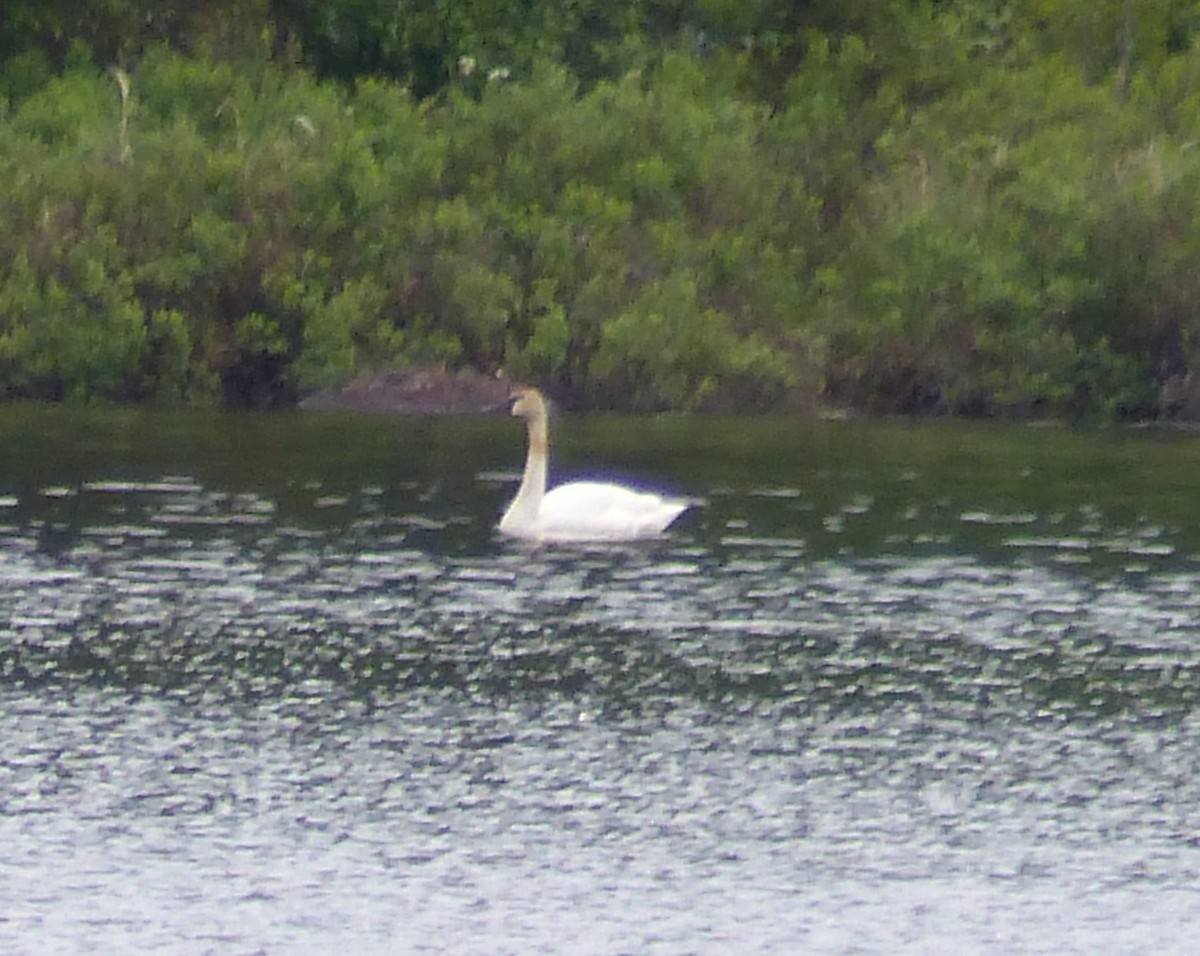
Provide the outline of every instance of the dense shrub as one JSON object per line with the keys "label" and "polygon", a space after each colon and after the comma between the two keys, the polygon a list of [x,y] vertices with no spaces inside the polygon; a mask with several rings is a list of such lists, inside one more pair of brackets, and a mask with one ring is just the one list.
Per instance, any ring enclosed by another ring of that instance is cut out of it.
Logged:
{"label": "dense shrub", "polygon": [[1170,0],[1099,7],[1073,3],[714,3],[418,4],[276,2],[194,8],[113,0],[88,12],[75,3],[13,4],[0,17],[0,219],[0,391],[4,396],[276,406],[384,365],[419,363],[465,365],[543,382],[577,405],[653,408],[756,406],[815,396],[861,408],[987,414],[1200,415],[1200,148],[1200,69],[1190,5]]}

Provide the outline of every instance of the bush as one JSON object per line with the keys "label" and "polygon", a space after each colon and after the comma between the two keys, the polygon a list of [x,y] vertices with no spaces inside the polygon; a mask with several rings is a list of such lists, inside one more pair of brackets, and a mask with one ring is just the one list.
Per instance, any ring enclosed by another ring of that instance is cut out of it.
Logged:
{"label": "bush", "polygon": [[1200,409],[1200,321],[1197,317],[1200,80],[1190,8],[1174,0],[1139,7],[1136,23],[1076,4],[732,3],[466,4],[421,8],[335,2],[147,8],[117,1],[85,18],[74,5],[18,3],[0,15],[7,57],[0,76],[0,388],[6,396],[274,405],[387,365],[432,361],[538,380],[578,405],[646,408],[759,406],[801,395],[885,411],[1142,416]]}

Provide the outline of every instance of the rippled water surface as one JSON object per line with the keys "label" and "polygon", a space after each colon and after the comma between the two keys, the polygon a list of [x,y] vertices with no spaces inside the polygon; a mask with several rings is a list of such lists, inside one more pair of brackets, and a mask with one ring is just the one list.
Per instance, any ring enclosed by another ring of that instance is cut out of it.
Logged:
{"label": "rippled water surface", "polygon": [[1200,441],[1189,436],[957,425],[593,419],[558,422],[560,472],[638,478],[706,501],[659,542],[579,550],[505,544],[491,530],[520,467],[523,435],[511,421],[160,415],[0,408],[0,952],[385,953],[1194,953],[1200,904]]}

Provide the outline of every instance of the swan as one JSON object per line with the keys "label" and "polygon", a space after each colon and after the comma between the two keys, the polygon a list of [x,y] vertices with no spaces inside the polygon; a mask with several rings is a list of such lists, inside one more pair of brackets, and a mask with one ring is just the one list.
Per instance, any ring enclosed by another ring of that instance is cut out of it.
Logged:
{"label": "swan", "polygon": [[526,419],[528,436],[528,451],[520,488],[499,522],[498,531],[508,536],[543,542],[589,542],[631,540],[657,536],[694,502],[683,499],[671,499],[610,483],[585,481],[566,483],[546,492],[548,457],[548,416],[545,400],[536,388],[522,388],[513,393],[512,415]]}

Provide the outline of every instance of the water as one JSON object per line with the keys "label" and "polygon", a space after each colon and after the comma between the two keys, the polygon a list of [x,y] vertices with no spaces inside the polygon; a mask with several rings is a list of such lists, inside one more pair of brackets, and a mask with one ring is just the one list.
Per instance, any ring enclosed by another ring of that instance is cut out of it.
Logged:
{"label": "water", "polygon": [[592,419],[560,421],[560,471],[640,477],[707,501],[660,542],[592,549],[533,548],[497,540],[491,529],[520,466],[520,426],[506,421],[176,415],[0,408],[0,950],[5,952],[352,953],[1191,953],[1200,905],[1200,443],[1187,436],[958,425]]}

